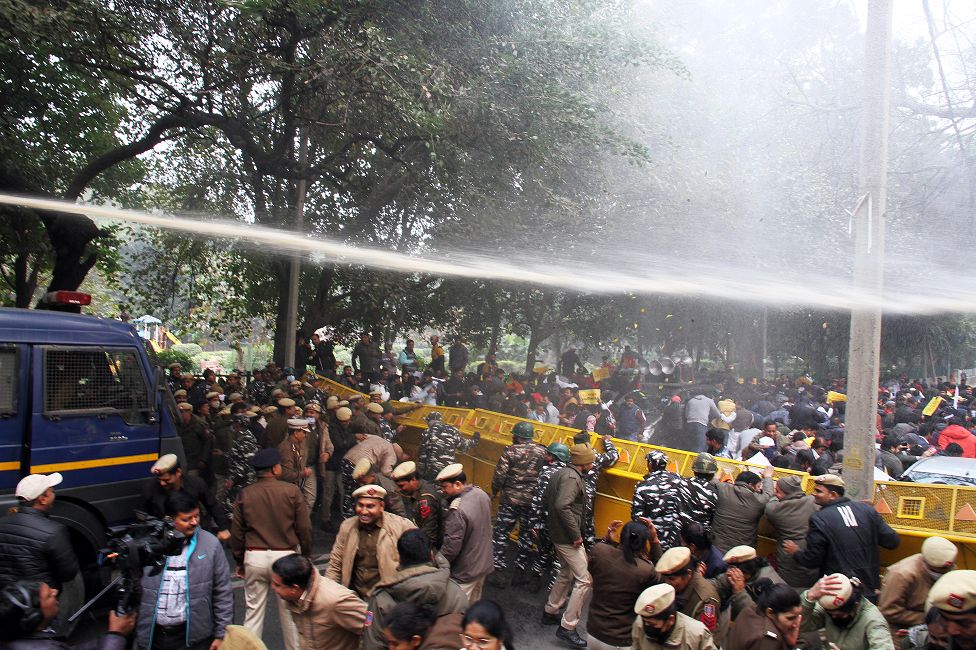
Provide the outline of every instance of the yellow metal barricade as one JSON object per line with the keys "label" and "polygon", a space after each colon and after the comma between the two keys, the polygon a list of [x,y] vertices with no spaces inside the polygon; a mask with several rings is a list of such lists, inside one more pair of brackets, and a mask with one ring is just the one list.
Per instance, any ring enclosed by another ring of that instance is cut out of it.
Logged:
{"label": "yellow metal barricade", "polygon": [[[882,552],[882,563],[886,565],[918,552],[925,537],[942,535],[961,546],[958,567],[976,569],[976,488],[914,483],[876,482],[873,505],[886,522],[903,536],[898,550]],[[415,405],[392,401],[398,422],[408,427],[401,436],[401,444],[408,452],[415,453],[422,431],[427,427],[425,416],[435,410],[441,412],[444,421],[455,426],[468,438],[479,431],[481,443],[467,452],[457,454],[470,480],[489,492],[492,475],[502,452],[512,441],[512,428],[520,421],[529,422],[536,431],[535,442],[546,445],[560,441],[570,446],[577,429],[541,423],[487,410]],[[601,474],[595,506],[596,530],[599,536],[613,518],[628,521],[634,488],[646,472],[646,454],[654,448],[668,454],[669,469],[683,476],[691,476],[695,453],[613,438],[613,442],[622,456],[615,466]],[[761,474],[763,465],[718,458],[720,480],[731,481],[745,469]],[[316,385],[327,392],[345,398],[358,392],[320,376],[315,376]],[[774,468],[773,479],[789,475],[799,476],[807,493],[812,490],[813,480],[808,474],[791,470]],[[598,452],[603,450],[601,437],[593,434],[590,442]],[[770,552],[772,548],[769,538],[760,542],[760,552]]]}

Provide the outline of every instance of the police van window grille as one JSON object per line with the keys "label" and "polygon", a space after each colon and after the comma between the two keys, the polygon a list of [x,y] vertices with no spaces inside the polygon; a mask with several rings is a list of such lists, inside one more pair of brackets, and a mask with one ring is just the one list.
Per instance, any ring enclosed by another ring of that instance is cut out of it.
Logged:
{"label": "police van window grille", "polygon": [[147,389],[140,367],[138,358],[135,352],[97,348],[93,349],[51,349],[45,351],[45,411],[54,413],[66,411],[115,411],[120,413],[127,422],[148,422],[149,403]]}
{"label": "police van window grille", "polygon": [[17,405],[16,385],[17,355],[17,349],[0,349],[0,414],[12,414],[16,413]]}

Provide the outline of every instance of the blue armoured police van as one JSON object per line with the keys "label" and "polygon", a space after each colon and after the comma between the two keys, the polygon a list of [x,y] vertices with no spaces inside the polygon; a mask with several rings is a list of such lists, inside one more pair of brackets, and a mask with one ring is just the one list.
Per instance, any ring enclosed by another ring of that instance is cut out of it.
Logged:
{"label": "blue armoured police van", "polygon": [[15,505],[14,487],[27,474],[61,472],[63,478],[51,516],[68,526],[82,567],[94,568],[98,550],[106,544],[106,526],[131,521],[135,510],[141,508],[142,492],[150,475],[150,467],[161,454],[174,453],[184,457],[176,426],[177,411],[162,372],[154,362],[154,355],[132,327],[122,322],[54,311],[0,308],[0,508]]}

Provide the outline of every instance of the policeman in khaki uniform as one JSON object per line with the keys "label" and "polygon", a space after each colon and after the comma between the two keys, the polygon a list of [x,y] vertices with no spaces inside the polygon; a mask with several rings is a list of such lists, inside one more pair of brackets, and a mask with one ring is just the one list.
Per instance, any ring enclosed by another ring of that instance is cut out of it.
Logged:
{"label": "policeman in khaki uniform", "polygon": [[385,489],[384,508],[385,512],[391,512],[402,517],[406,517],[404,503],[398,494],[396,485],[391,479],[380,473],[368,458],[360,458],[354,466],[352,474],[354,481],[360,485],[378,485]]}
{"label": "policeman in khaki uniform", "polygon": [[415,461],[406,461],[396,466],[392,473],[392,478],[397,487],[399,495],[405,511],[405,516],[413,521],[429,538],[433,547],[439,548],[442,542],[445,513],[440,491],[430,483],[419,478]]}
{"label": "policeman in khaki uniform", "polygon": [[950,638],[949,650],[968,650],[976,648],[976,570],[954,570],[944,575],[935,583],[929,592],[928,606],[937,608]]}
{"label": "policeman in khaki uniform", "polygon": [[[258,475],[258,481],[242,490],[234,506],[231,535],[231,549],[237,565],[237,575],[244,579],[246,608],[244,626],[260,638],[263,631],[266,601],[271,582],[272,565],[278,558],[298,552],[307,557],[311,555],[312,535],[308,509],[301,491],[296,485],[277,479],[281,474],[281,458],[277,449],[269,448],[257,452],[250,460]],[[283,601],[277,599],[285,650],[299,650],[298,632]]]}
{"label": "policeman in khaki uniform", "polygon": [[355,516],[345,519],[341,525],[331,551],[326,576],[356,592],[364,600],[369,598],[375,586],[381,581],[387,582],[395,577],[399,562],[397,543],[402,533],[417,526],[403,517],[384,511],[385,489],[377,485],[363,485],[351,494],[355,504]]}
{"label": "policeman in khaki uniform", "polygon": [[667,584],[660,584],[647,588],[637,599],[634,610],[637,615],[632,628],[632,650],[716,650],[711,634],[701,622],[693,619],[678,611],[675,602],[676,596],[674,588]]}
{"label": "policeman in khaki uniform", "polygon": [[313,472],[307,465],[307,458],[305,440],[309,432],[308,423],[306,419],[289,418],[287,422],[288,428],[288,435],[277,447],[281,460],[282,471],[280,480],[286,481],[302,488]]}
{"label": "policeman in khaki uniform", "polygon": [[741,611],[755,604],[756,592],[756,583],[759,579],[766,578],[775,584],[784,582],[773,567],[769,566],[764,558],[757,556],[756,549],[750,546],[742,545],[731,549],[722,557],[727,565],[726,571],[710,580],[724,606],[730,610],[731,620],[735,620]]}
{"label": "policeman in khaki uniform", "polygon": [[[298,417],[300,414],[295,407],[296,403],[290,398],[284,397],[277,400],[277,408],[266,415],[267,421],[267,425],[264,432],[263,440],[258,440],[267,448],[277,447],[287,437],[288,431],[287,419],[294,417]],[[276,414],[271,417],[271,413]]]}
{"label": "policeman in khaki uniform", "polygon": [[672,548],[665,552],[656,564],[655,569],[659,573],[662,582],[671,586],[676,591],[676,597],[682,601],[680,612],[691,618],[702,622],[710,632],[714,631],[718,622],[720,600],[716,588],[696,570],[697,562],[693,557],[689,548],[682,546]]}
{"label": "policeman in khaki uniform", "polygon": [[925,539],[922,545],[920,554],[914,554],[889,566],[884,576],[877,606],[891,627],[893,638],[897,646],[904,635],[898,631],[924,623],[928,594],[934,582],[954,568],[959,549],[951,542],[943,537],[933,536]]}

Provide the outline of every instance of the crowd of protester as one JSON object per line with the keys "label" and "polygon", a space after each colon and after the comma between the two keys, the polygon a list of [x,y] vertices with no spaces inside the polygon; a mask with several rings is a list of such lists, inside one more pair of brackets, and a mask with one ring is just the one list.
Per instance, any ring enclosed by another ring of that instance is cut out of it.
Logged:
{"label": "crowd of protester", "polygon": [[[130,633],[141,648],[211,650],[261,646],[268,600],[275,600],[285,650],[406,648],[514,650],[516,642],[502,606],[482,597],[486,582],[496,589],[549,590],[538,621],[568,647],[655,649],[660,648],[976,648],[976,572],[955,569],[958,547],[940,536],[927,537],[919,552],[889,567],[881,580],[880,548],[896,549],[901,540],[872,505],[848,499],[843,474],[844,382],[820,386],[808,376],[749,381],[725,373],[665,392],[645,387],[639,356],[631,350],[589,372],[575,349],[566,350],[554,371],[514,375],[499,368],[492,353],[473,364],[461,339],[445,349],[431,336],[431,360],[420,359],[411,340],[398,354],[363,334],[344,366],[331,343],[316,335],[302,345],[297,370],[269,364],[250,373],[194,375],[173,364],[169,377],[184,455],[164,454],[153,465],[142,496],[147,513],[167,519],[184,540],[181,554],[168,557],[161,571],[146,570],[137,612],[111,615],[101,648],[116,650]],[[0,521],[0,648],[63,648],[57,591],[79,571],[66,529],[50,518],[60,474],[26,476],[15,489],[21,506]],[[972,391],[964,382],[932,385],[903,378],[879,388],[877,466],[895,478],[920,457],[937,454],[976,457],[976,439],[969,428]],[[597,479],[621,458],[614,437],[697,453],[689,477],[678,476],[666,449],[647,452],[647,472],[633,490],[630,521],[613,520],[605,531],[593,530]],[[480,443],[446,422],[437,406],[487,409],[520,417],[485,489],[473,484],[457,456]],[[401,447],[403,403],[430,405],[415,454]],[[572,444],[538,445],[535,422],[573,428]],[[311,550],[315,527],[336,535],[322,572]],[[242,625],[234,625],[232,575],[243,581],[245,609]],[[775,467],[812,474],[814,493],[806,494],[799,474],[772,479]],[[718,469],[723,459],[749,460],[753,467],[725,477]],[[762,525],[769,525],[777,547],[766,557],[757,549]],[[314,375],[319,374],[360,392],[344,399]]]}

